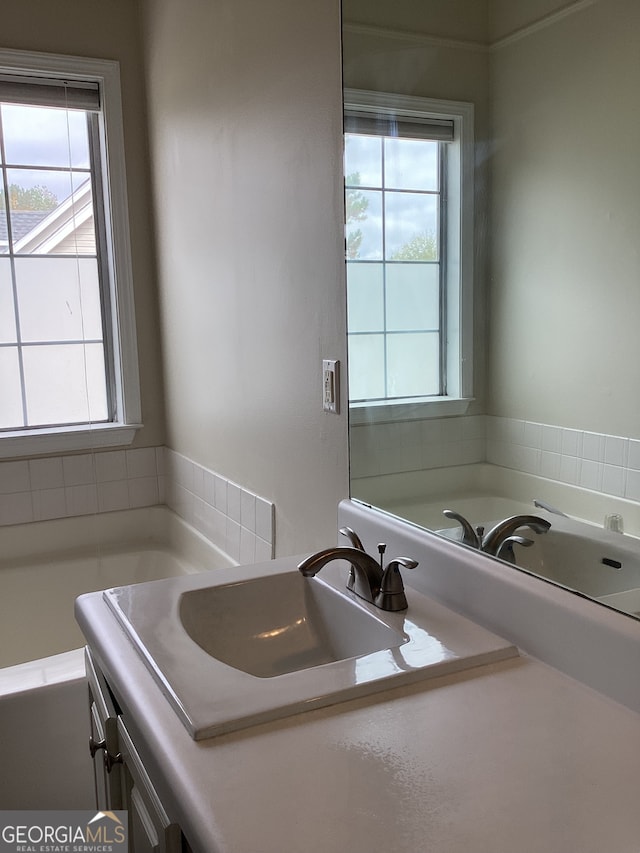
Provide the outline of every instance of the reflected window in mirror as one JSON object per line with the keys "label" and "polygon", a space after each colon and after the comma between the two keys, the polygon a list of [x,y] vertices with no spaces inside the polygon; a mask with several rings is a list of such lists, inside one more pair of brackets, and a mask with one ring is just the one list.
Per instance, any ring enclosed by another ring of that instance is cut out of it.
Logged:
{"label": "reflected window in mirror", "polygon": [[472,105],[385,94],[347,90],[345,94],[345,202],[349,364],[349,393],[351,409],[369,417],[377,411],[401,418],[409,406],[432,407],[472,397],[471,337],[473,216],[473,110]]}

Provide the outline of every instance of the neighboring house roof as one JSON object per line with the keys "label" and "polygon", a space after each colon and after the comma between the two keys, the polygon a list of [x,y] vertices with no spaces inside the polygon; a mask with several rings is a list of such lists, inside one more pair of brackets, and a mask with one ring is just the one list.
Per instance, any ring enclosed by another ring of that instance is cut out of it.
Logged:
{"label": "neighboring house roof", "polygon": [[[11,218],[14,252],[22,254],[84,254],[87,250],[87,243],[93,241],[93,247],[89,247],[89,251],[95,252],[95,240],[93,236],[93,207],[91,185],[89,178],[52,211],[11,211]],[[0,253],[8,244],[7,225],[5,216],[0,216]],[[80,238],[76,242],[83,244],[73,251],[74,237]]]}
{"label": "neighboring house roof", "polygon": [[[41,221],[50,214],[50,211],[12,211],[11,216],[12,230],[14,241],[17,241],[30,232]],[[8,230],[7,225],[6,216],[3,211],[0,215],[0,245],[8,245]]]}

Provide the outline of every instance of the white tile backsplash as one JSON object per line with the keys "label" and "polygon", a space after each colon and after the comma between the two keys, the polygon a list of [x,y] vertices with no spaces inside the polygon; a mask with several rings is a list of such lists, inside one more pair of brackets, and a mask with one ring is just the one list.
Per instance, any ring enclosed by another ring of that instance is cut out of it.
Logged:
{"label": "white tile backsplash", "polygon": [[[275,536],[274,507],[273,503],[215,472],[208,470],[166,448],[164,462],[164,485],[165,501],[174,511],[199,530],[234,559],[243,563],[270,559],[274,556]],[[183,485],[186,471],[192,488],[188,489]]]}
{"label": "white tile backsplash", "polygon": [[239,486],[229,481],[227,488],[227,515],[233,520],[239,524],[241,520],[241,490]]}
{"label": "white tile backsplash", "polygon": [[0,495],[7,495],[28,492],[31,488],[30,483],[29,466],[27,461],[11,461],[0,463]]}
{"label": "white tile backsplash", "polygon": [[127,475],[129,479],[142,478],[157,475],[157,464],[155,447],[144,448],[128,449],[126,452],[126,457]]}
{"label": "white tile backsplash", "polygon": [[625,489],[625,497],[632,500],[639,501],[640,499],[640,471],[633,470],[629,469],[627,473],[627,479]]}
{"label": "white tile backsplash", "polygon": [[228,483],[226,479],[214,473],[214,490],[215,506],[219,511],[225,515],[227,515],[228,501],[228,490],[227,492]]}
{"label": "white tile backsplash", "polygon": [[273,512],[274,508],[272,503],[261,497],[256,497],[256,523],[255,532],[257,537],[263,540],[267,544],[271,545],[273,541],[273,524],[274,526]]}
{"label": "white tile backsplash", "polygon": [[636,470],[640,470],[640,441],[636,440],[630,439],[628,449],[628,468]]}
{"label": "white tile backsplash", "polygon": [[[64,487],[59,488],[45,489],[32,491],[33,521],[50,520],[67,516],[65,492]],[[9,524],[9,521],[3,519],[1,524]]]}
{"label": "white tile backsplash", "polygon": [[542,439],[541,450],[549,452],[559,454],[562,452],[562,429],[556,426],[542,424]]}
{"label": "white tile backsplash", "polygon": [[33,505],[31,497],[31,492],[16,492],[9,494],[0,494],[0,518],[3,519],[3,524],[20,524],[30,522],[34,520]]}
{"label": "white tile backsplash", "polygon": [[65,495],[67,515],[72,516],[76,516],[92,514],[98,512],[98,500],[97,485],[90,483],[65,487]]}
{"label": "white tile backsplash", "polygon": [[93,484],[96,480],[94,454],[88,453],[74,456],[66,456],[62,458],[63,465],[64,483],[65,487],[70,487]]}
{"label": "white tile backsplash", "polygon": [[628,457],[628,439],[614,436],[605,436],[605,446],[604,461],[608,464],[620,466],[622,467],[627,465]]}
{"label": "white tile backsplash", "polygon": [[581,457],[582,453],[583,437],[583,433],[577,430],[564,428],[562,431],[562,452],[563,456],[574,457]]}
{"label": "white tile backsplash", "polygon": [[29,462],[30,488],[34,490],[59,488],[64,486],[64,479],[62,457],[52,457],[30,460]]}
{"label": "white tile backsplash", "polygon": [[159,503],[159,497],[158,480],[156,476],[148,476],[144,477],[138,477],[128,480],[128,496],[130,508],[152,506]]}
{"label": "white tile backsplash", "polygon": [[101,483],[120,481],[125,481],[127,477],[127,473],[126,456],[125,451],[109,451],[95,455],[95,466],[96,482]]}
{"label": "white tile backsplash", "polygon": [[585,432],[583,436],[583,458],[595,462],[604,462],[604,456],[605,436],[597,433]]}
{"label": "white tile backsplash", "polygon": [[249,562],[272,559],[275,553],[275,515],[273,503],[218,474],[165,447],[152,447],[25,460],[0,462],[0,525],[19,524],[64,517],[122,510],[165,503],[234,559]]}
{"label": "white tile backsplash", "polygon": [[[467,417],[431,419],[412,423],[411,428],[397,424],[373,424],[352,426],[350,433],[351,476],[357,478],[474,464],[485,462],[577,486],[594,491],[635,499],[640,495],[640,440],[573,429],[510,418],[477,415]],[[420,446],[414,447],[415,424],[419,424]]]}

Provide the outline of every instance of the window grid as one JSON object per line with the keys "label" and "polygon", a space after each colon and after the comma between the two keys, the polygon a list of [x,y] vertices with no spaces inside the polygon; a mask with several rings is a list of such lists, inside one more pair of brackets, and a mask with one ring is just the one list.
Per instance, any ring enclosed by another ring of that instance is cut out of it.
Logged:
{"label": "window grid", "polygon": [[[437,143],[438,184],[436,190],[410,189],[397,187],[386,183],[386,141],[397,137],[380,136],[381,144],[381,186],[345,183],[345,190],[351,190],[381,192],[381,201],[382,259],[347,259],[347,283],[349,266],[357,264],[382,264],[382,330],[348,331],[348,338],[360,338],[383,334],[383,376],[384,394],[380,397],[352,398],[350,402],[374,402],[379,400],[418,399],[428,396],[440,396],[446,394],[446,341],[442,331],[445,327],[446,301],[445,273],[446,253],[441,250],[446,244],[446,194],[442,191],[446,184],[446,166],[445,147],[443,143]],[[427,328],[423,327],[399,330],[389,330],[387,305],[388,283],[388,268],[396,264],[430,265],[438,267],[439,328]],[[434,261],[416,260],[393,260],[387,257],[387,197],[389,193],[417,196],[428,196],[437,198],[437,208],[436,241],[437,257]],[[437,334],[439,361],[438,369],[439,387],[434,395],[392,395],[389,386],[389,339],[426,332]],[[350,133],[345,136],[357,136],[361,134]]]}
{"label": "window grid", "polygon": [[[0,426],[0,432],[70,426],[92,423],[105,423],[111,421],[115,413],[115,383],[111,337],[107,332],[110,315],[110,302],[106,285],[108,278],[104,213],[98,201],[102,192],[99,164],[99,123],[97,114],[85,111],[90,167],[77,166],[72,163],[70,135],[67,129],[68,165],[61,166],[20,162],[7,162],[3,110],[0,101],[0,168],[4,198],[0,215],[5,218],[7,237],[6,251],[0,247],[0,257],[8,258],[14,319],[15,341],[0,342],[0,349],[15,349],[17,358],[23,422]],[[24,340],[16,261],[26,259],[76,260],[75,282],[80,306],[81,338]],[[17,211],[12,208],[10,192],[11,186],[9,173],[13,179],[22,172],[58,173],[69,176],[69,198],[62,201],[72,200],[70,207],[71,233],[74,251],[61,253],[16,251],[18,242],[28,234],[14,240],[13,216]],[[87,417],[64,417],[44,422],[40,419],[30,423],[27,381],[24,354],[29,348],[60,347],[70,348],[82,347],[82,359],[84,366],[84,392],[87,402]],[[84,334],[84,317],[80,267],[80,259],[96,261],[100,299],[101,338]],[[98,344],[102,348],[105,368],[104,378],[107,416],[103,418],[89,417],[91,392],[88,376],[87,347]],[[86,181],[75,182],[78,175],[85,175],[89,181],[93,216],[94,252],[84,251],[77,246],[75,195]]]}

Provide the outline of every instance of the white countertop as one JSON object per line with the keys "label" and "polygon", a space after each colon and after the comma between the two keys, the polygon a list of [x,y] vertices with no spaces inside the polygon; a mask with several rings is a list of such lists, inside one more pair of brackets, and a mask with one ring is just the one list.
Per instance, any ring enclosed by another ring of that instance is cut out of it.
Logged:
{"label": "white countertop", "polygon": [[383,693],[199,742],[193,742],[100,596],[96,594],[84,598],[81,615],[82,627],[121,704],[126,708],[125,721],[173,820],[178,821],[196,853],[444,853],[640,853],[640,718],[638,714],[544,664],[523,657]]}

